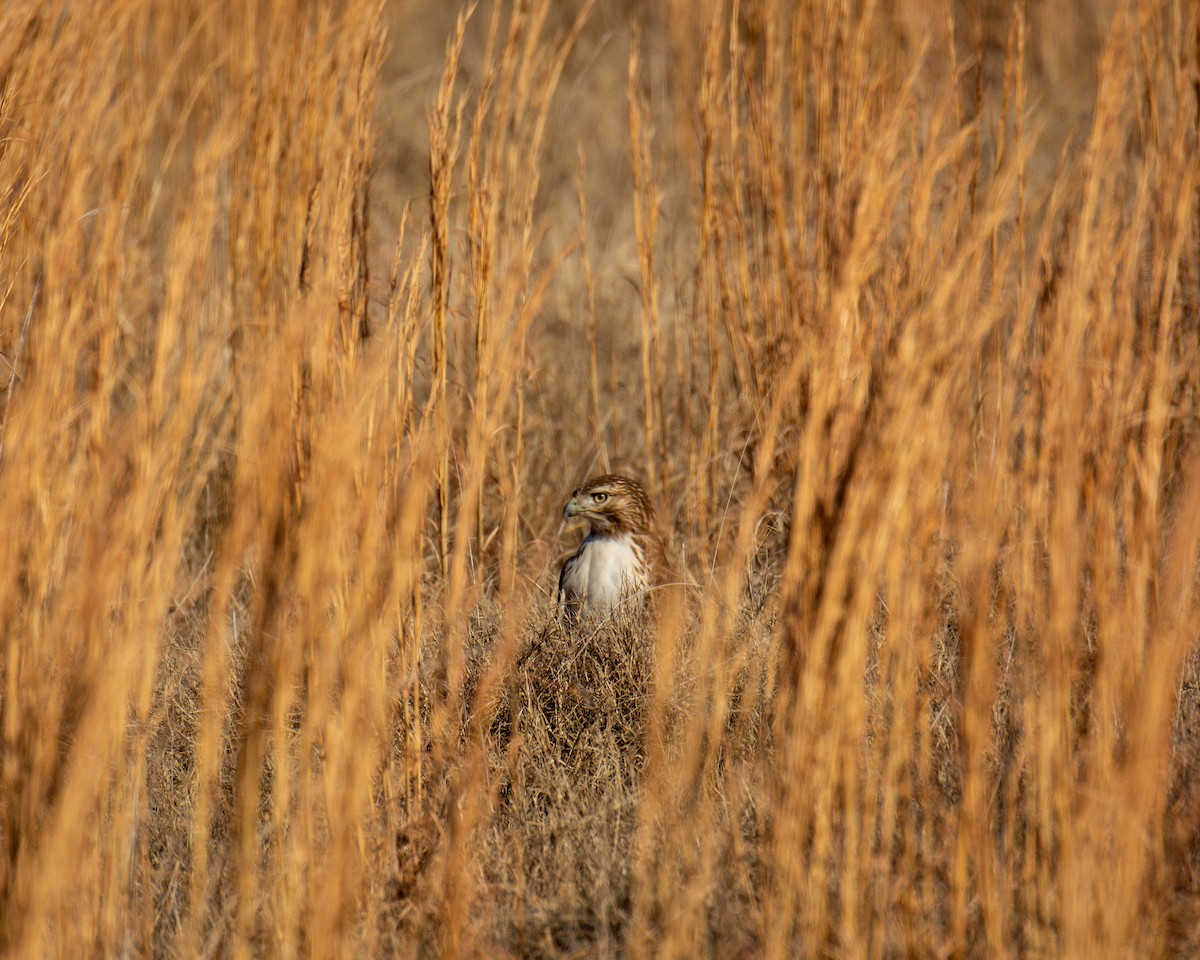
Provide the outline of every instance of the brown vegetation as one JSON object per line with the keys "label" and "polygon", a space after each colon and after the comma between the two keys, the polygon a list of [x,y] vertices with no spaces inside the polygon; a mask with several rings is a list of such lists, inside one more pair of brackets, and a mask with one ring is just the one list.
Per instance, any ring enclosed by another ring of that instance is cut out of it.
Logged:
{"label": "brown vegetation", "polygon": [[[914,3],[515,1],[461,15],[435,1],[9,3],[0,8],[0,778],[0,953],[6,956],[632,956],[1175,956],[1200,952],[1200,578],[1200,143],[1200,23],[1195,3]],[[572,542],[559,523],[564,495],[586,477],[615,468],[642,478],[689,584],[682,599],[599,627],[564,632],[551,607],[557,564]]]}

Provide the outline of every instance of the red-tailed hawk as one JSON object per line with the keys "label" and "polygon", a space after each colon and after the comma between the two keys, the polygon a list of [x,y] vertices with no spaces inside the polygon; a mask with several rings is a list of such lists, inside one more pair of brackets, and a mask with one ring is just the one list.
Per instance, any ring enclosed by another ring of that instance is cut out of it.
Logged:
{"label": "red-tailed hawk", "polygon": [[657,582],[657,574],[662,562],[662,545],[655,531],[653,509],[647,494],[636,481],[620,475],[604,475],[589,480],[574,491],[563,512],[564,520],[579,518],[589,521],[589,531],[576,552],[565,561],[560,572],[558,598],[561,611],[572,619],[583,613],[609,613],[623,601],[642,602],[648,592]]}

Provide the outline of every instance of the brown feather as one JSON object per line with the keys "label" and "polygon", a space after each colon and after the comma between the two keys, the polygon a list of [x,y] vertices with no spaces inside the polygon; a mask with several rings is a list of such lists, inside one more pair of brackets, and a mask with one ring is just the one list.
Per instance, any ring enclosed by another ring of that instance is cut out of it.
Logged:
{"label": "brown feather", "polygon": [[636,594],[642,596],[662,582],[664,552],[662,541],[656,529],[653,506],[644,489],[634,480],[620,475],[605,475],[590,479],[574,491],[564,510],[564,519],[580,518],[588,521],[589,531],[579,548],[561,567],[559,581],[559,603],[570,613],[589,610],[606,611],[614,607],[618,593],[624,599]]}

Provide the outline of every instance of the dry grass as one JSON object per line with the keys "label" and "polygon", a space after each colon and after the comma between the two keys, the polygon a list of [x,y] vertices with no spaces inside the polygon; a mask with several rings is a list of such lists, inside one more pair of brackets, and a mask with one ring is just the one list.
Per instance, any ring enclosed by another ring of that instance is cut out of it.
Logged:
{"label": "dry grass", "polygon": [[[0,570],[0,951],[6,956],[713,956],[1187,956],[1200,951],[1200,445],[1199,18],[1194,4],[936,3],[511,3],[457,18],[439,3],[52,3],[12,0],[0,10]],[[564,492],[605,468],[635,472],[650,488],[689,586],[645,615],[566,632],[553,615],[549,588],[573,536],[558,521]]]}

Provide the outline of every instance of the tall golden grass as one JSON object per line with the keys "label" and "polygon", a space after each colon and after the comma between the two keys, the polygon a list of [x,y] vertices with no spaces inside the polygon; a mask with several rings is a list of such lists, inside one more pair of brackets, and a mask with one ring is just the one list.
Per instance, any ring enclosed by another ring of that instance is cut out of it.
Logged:
{"label": "tall golden grass", "polygon": [[[522,0],[464,11],[446,36],[414,5],[119,1],[105,6],[11,0],[0,11],[0,626],[0,950],[6,956],[1014,956],[1181,956],[1200,951],[1200,597],[1200,164],[1200,20],[1194,3],[1127,1],[1096,22],[1095,83],[1076,131],[1052,129],[1051,5],[724,3],[649,5]],[[558,524],[563,493],[601,468],[636,472],[652,492],[686,586],[682,600],[590,630],[566,632],[554,616],[551,585],[572,534]],[[426,97],[389,58],[388,24],[397,45],[413,30],[445,51],[427,98],[420,196],[377,143],[397,143],[401,112],[385,96]]]}

